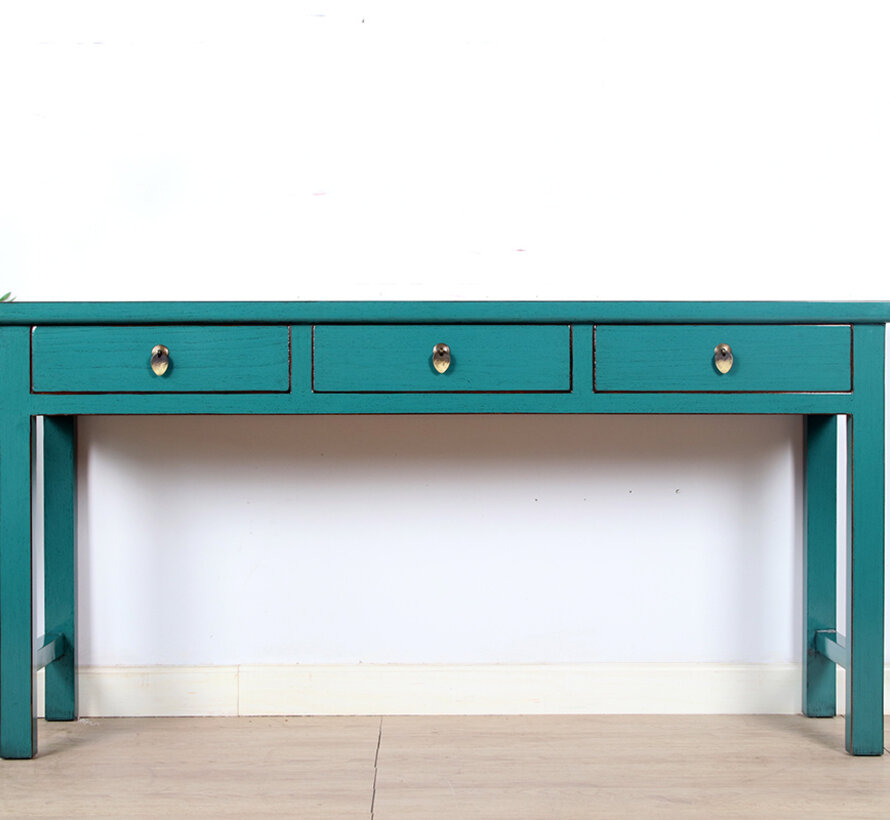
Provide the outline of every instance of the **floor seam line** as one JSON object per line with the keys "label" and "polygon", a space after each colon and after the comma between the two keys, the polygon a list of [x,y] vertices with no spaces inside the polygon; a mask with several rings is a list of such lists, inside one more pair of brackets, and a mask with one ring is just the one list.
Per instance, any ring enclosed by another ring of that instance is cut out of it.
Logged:
{"label": "floor seam line", "polygon": [[374,773],[372,787],[372,792],[370,810],[370,820],[374,820],[377,779],[379,754],[382,735],[382,725],[383,717],[381,714],[378,727],[378,735],[374,760]]}

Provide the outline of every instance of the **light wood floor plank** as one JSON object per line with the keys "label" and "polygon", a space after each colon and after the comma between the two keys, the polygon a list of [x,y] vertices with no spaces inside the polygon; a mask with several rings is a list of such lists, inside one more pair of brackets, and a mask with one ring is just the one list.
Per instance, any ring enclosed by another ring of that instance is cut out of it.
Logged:
{"label": "light wood floor plank", "polygon": [[[588,820],[592,818],[855,818],[890,817],[890,758],[852,758],[843,751],[843,720],[777,716],[590,716],[392,717],[243,718],[155,718],[82,720],[76,723],[40,723],[40,756],[32,761],[0,761],[0,818],[152,817],[291,818],[310,820],[369,818],[373,798],[375,820]],[[381,725],[380,745],[375,784],[374,760]]]}
{"label": "light wood floor plank", "polygon": [[75,723],[39,723],[39,757],[30,761],[0,761],[0,817],[236,817],[240,818],[297,817],[309,820],[368,820],[379,722],[377,717],[319,718],[127,718],[82,720]]}
{"label": "light wood floor plank", "polygon": [[564,820],[631,817],[713,818],[717,817],[862,818],[890,816],[890,758],[852,758],[843,751],[843,719],[809,720],[799,716],[737,716],[387,717],[383,721],[375,803],[375,820],[435,820],[448,818],[498,820]]}

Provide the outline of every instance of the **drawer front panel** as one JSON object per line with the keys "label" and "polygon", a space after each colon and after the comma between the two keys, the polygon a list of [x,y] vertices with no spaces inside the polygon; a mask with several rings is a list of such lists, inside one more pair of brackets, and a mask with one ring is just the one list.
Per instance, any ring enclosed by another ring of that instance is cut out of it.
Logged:
{"label": "drawer front panel", "polygon": [[[659,326],[601,325],[596,327],[595,342],[594,390],[601,392],[845,392],[852,390],[851,372],[852,330],[850,326],[797,326],[741,325]],[[732,367],[722,374],[715,364],[715,347],[728,344],[732,352]]]}
{"label": "drawer front panel", "polygon": [[[32,330],[32,391],[36,393],[118,393],[265,392],[288,392],[290,383],[289,327],[283,326],[191,326],[69,327],[43,326]],[[158,344],[169,349],[169,367],[162,376],[155,375],[150,365],[152,350]]]}
{"label": "drawer front panel", "polygon": [[[313,347],[313,390],[320,392],[556,392],[571,390],[571,332],[569,326],[527,325],[389,325],[355,326],[319,325],[314,328]],[[451,360],[447,370],[438,373],[433,364],[433,347],[438,344],[449,345]]]}

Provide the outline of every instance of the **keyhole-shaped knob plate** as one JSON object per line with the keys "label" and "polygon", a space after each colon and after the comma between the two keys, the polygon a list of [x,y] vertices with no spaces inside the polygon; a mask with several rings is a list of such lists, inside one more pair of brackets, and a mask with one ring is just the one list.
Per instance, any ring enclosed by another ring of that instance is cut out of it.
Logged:
{"label": "keyhole-shaped knob plate", "polygon": [[730,345],[725,343],[721,343],[714,349],[714,365],[721,374],[728,374],[732,368],[734,360],[732,350]]}
{"label": "keyhole-shaped knob plate", "polygon": [[151,354],[150,363],[152,371],[158,376],[163,376],[167,371],[170,363],[169,354],[169,349],[163,345],[157,345],[153,347]]}
{"label": "keyhole-shaped knob plate", "polygon": [[433,366],[436,371],[441,374],[445,373],[449,368],[451,364],[451,354],[450,347],[446,344],[442,343],[438,343],[433,347],[432,360]]}

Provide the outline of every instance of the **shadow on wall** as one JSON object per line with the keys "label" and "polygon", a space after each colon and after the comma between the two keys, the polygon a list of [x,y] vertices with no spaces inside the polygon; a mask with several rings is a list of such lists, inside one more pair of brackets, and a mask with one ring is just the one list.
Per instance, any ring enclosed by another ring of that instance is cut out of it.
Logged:
{"label": "shadow on wall", "polygon": [[495,416],[85,417],[80,420],[80,623],[83,664],[308,663],[400,662],[425,663],[639,661],[792,661],[799,645],[801,419],[781,416]]}

